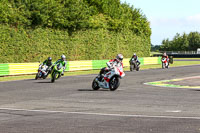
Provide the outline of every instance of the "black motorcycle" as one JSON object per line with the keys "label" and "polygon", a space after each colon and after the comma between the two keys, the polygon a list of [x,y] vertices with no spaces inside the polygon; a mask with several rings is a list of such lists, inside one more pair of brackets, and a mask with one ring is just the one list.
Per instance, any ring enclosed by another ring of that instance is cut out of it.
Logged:
{"label": "black motorcycle", "polygon": [[130,65],[130,71],[137,70],[135,71],[139,71],[140,66],[138,65],[136,60],[132,59],[129,61]]}

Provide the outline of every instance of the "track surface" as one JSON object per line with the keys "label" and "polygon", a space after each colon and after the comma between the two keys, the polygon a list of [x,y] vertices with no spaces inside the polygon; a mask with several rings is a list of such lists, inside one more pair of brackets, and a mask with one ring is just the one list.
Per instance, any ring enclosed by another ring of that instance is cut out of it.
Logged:
{"label": "track surface", "polygon": [[92,81],[96,75],[73,76],[63,77],[54,83],[55,84],[50,83],[50,79],[44,80],[29,80],[6,82],[0,82],[0,132],[3,133],[150,133],[200,133],[200,89],[195,89],[165,88],[146,85],[143,83],[161,80],[176,78],[180,78],[200,75],[200,66],[191,66],[189,67],[181,67],[171,68],[167,70],[157,69],[145,70],[137,72],[126,72],[126,76],[121,81],[121,85],[117,91],[113,92],[106,90],[92,91],[91,86]]}

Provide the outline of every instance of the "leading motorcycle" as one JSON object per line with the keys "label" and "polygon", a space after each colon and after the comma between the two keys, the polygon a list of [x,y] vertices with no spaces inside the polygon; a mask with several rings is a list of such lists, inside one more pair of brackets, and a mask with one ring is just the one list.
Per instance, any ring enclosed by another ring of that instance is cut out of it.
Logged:
{"label": "leading motorcycle", "polygon": [[100,81],[100,75],[99,75],[96,77],[95,78],[92,83],[92,86],[93,90],[99,90],[99,88],[110,89],[111,91],[115,91],[119,86],[120,84],[120,80],[118,80],[122,78],[126,75],[125,74],[122,69],[121,71],[120,68],[115,66],[115,67],[109,69],[111,70],[104,74],[104,76]]}

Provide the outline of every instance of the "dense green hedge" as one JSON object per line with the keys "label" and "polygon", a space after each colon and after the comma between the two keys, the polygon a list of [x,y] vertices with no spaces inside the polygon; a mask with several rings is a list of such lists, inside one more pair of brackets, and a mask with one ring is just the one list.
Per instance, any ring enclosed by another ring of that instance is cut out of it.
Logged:
{"label": "dense green hedge", "polygon": [[140,56],[150,56],[150,39],[143,36],[138,36],[134,34],[130,30],[126,30],[119,32],[111,31],[102,28],[96,29],[80,30],[75,32],[69,36],[67,31],[63,30],[57,30],[45,28],[30,29],[18,28],[11,27],[7,25],[0,25],[0,59],[0,63],[4,63],[29,62],[33,62],[42,61],[50,56],[55,60],[59,58],[61,54],[65,54],[68,60],[86,60],[105,59],[114,58],[117,53],[122,53],[126,57],[130,57],[135,51]]}
{"label": "dense green hedge", "polygon": [[145,15],[141,11],[126,3],[123,3],[119,0],[0,0],[0,63],[15,62],[29,62],[42,61],[49,56],[53,57],[53,60],[59,59],[61,54],[65,54],[68,60],[94,60],[114,58],[117,53],[121,53],[128,58],[135,52],[140,56],[150,56],[150,37],[151,33],[150,24]]}

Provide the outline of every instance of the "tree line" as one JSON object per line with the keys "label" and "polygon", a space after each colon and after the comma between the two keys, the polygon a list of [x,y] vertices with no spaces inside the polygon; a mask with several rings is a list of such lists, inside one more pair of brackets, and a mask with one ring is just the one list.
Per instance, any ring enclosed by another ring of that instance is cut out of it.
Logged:
{"label": "tree line", "polygon": [[162,44],[159,49],[161,51],[196,51],[198,47],[199,49],[200,47],[200,33],[198,32],[190,32],[189,34],[183,33],[182,35],[178,33],[176,34],[172,40],[166,39],[165,38],[162,42]]}
{"label": "tree line", "polygon": [[149,23],[146,18],[139,9],[132,7],[125,3],[120,3],[120,0],[0,0],[0,23],[8,24],[16,27],[21,26],[28,28],[43,27],[68,30],[69,34],[70,33],[77,30],[84,29],[90,29],[105,28],[111,30],[120,31],[126,28],[132,30],[136,34],[141,35],[139,34],[144,34],[150,37],[151,31],[149,25]]}

